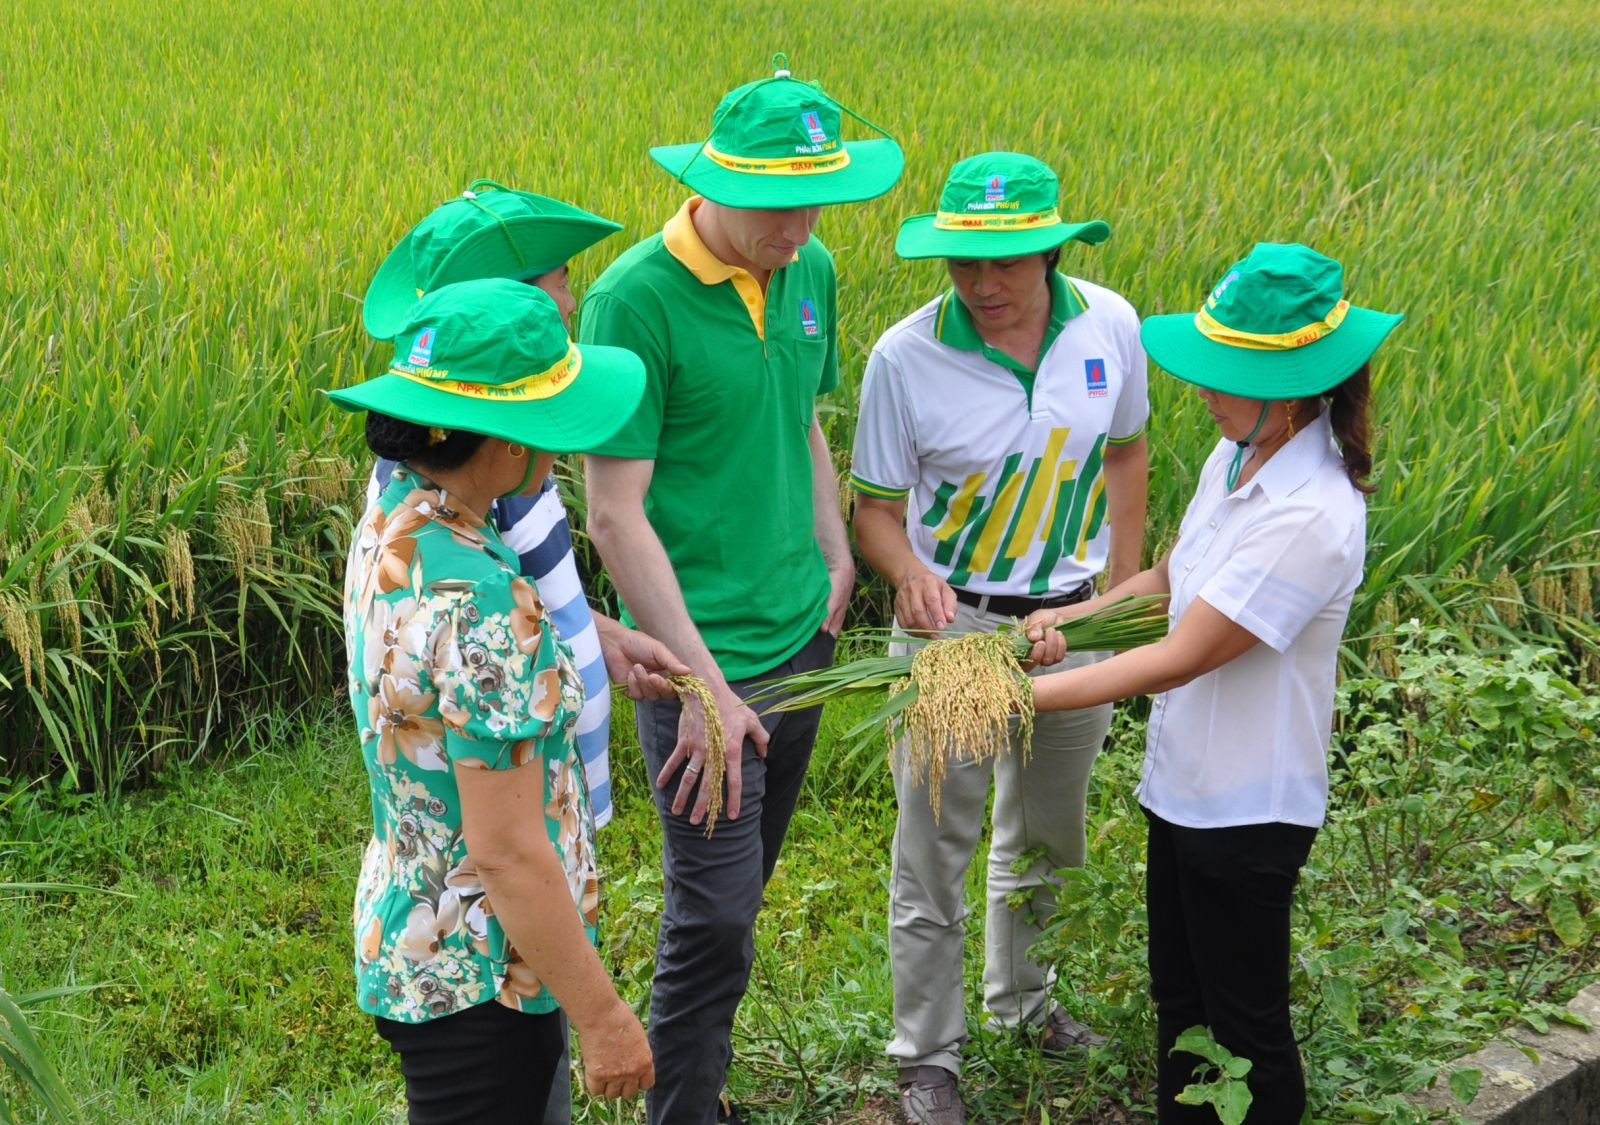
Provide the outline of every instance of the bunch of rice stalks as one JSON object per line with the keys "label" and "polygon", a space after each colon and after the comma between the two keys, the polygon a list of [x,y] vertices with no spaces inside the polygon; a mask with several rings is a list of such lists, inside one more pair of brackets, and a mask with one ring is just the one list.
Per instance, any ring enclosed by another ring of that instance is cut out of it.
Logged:
{"label": "bunch of rice stalks", "polygon": [[1031,685],[1017,658],[1014,637],[1000,632],[968,634],[930,643],[913,654],[909,674],[893,686],[890,697],[909,696],[910,702],[887,724],[900,727],[900,739],[891,741],[891,757],[906,766],[913,785],[926,781],[936,822],[939,818],[942,781],[952,759],[977,761],[997,756],[1010,747],[1011,719],[1015,715],[1024,746],[1028,745],[1033,725],[1034,707]]}
{"label": "bunch of rice stalks", "polygon": [[[983,760],[1009,748],[1013,716],[1025,747],[1031,735],[1034,710],[1031,684],[1021,665],[1032,647],[1023,632],[1009,627],[993,633],[969,634],[931,641],[910,654],[871,657],[770,681],[748,702],[767,711],[795,711],[861,692],[883,693],[884,699],[867,717],[843,735],[852,752],[884,731],[891,743],[891,754],[901,755],[915,784],[926,779],[936,819],[939,811],[940,787],[951,760]],[[1165,597],[1140,597],[1121,600],[1054,627],[1065,637],[1069,651],[1123,651],[1154,642],[1166,635]],[[906,642],[912,638],[890,630],[852,631],[851,638],[873,642]]]}
{"label": "bunch of rice stalks", "polygon": [[710,838],[723,805],[723,789],[725,773],[725,733],[715,699],[706,682],[695,675],[674,675],[667,678],[682,700],[691,695],[700,703],[703,718],[706,748],[701,781],[708,795],[705,835]]}

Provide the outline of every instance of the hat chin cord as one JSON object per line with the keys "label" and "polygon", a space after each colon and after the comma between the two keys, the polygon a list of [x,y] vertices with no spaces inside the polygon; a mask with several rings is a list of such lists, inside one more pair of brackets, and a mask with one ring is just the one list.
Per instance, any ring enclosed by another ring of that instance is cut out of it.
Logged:
{"label": "hat chin cord", "polygon": [[1236,487],[1243,465],[1243,453],[1257,435],[1267,419],[1271,401],[1264,401],[1256,424],[1250,433],[1243,439],[1236,442],[1237,448],[1228,468],[1226,482],[1228,491],[1232,492]]}
{"label": "hat chin cord", "polygon": [[518,447],[523,449],[523,455],[526,459],[527,463],[524,473],[518,486],[509,492],[500,495],[500,499],[510,499],[522,495],[531,483],[537,460],[527,448],[519,445]]}

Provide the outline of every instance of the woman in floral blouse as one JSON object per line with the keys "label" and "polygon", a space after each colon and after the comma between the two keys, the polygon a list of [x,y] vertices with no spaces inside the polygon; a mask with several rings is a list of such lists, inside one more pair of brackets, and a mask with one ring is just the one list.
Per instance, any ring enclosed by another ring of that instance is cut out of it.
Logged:
{"label": "woman in floral blouse", "polygon": [[448,285],[419,300],[396,337],[395,359],[385,375],[330,395],[346,410],[367,410],[367,439],[375,454],[402,462],[356,531],[347,566],[344,612],[351,698],[369,778],[374,832],[364,860],[353,913],[358,1001],[400,1057],[412,1123],[539,1121],[562,1045],[558,1004],[577,1030],[590,1093],[629,1098],[654,1081],[650,1053],[640,1022],[617,994],[594,949],[598,888],[591,811],[574,733],[584,691],[569,648],[557,638],[536,591],[485,515],[493,499],[538,489],[558,453],[582,451],[608,438],[631,414],[643,391],[642,366],[629,351],[571,344],[554,301],[538,288],[498,278]]}

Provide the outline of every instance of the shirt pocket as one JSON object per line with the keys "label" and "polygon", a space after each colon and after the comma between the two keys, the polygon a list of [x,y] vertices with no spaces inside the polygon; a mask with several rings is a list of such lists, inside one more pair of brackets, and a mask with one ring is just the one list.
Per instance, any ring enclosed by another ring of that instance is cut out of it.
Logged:
{"label": "shirt pocket", "polygon": [[819,330],[817,334],[796,337],[786,345],[789,370],[786,375],[789,393],[792,397],[792,412],[801,427],[809,429],[815,415],[815,402],[821,382],[828,352],[828,337]]}

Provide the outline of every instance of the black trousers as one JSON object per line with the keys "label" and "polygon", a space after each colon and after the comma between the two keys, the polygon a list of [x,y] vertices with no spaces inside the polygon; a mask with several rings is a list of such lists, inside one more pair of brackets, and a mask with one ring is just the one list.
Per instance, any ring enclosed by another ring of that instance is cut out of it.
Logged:
{"label": "black trousers", "polygon": [[1197,1055],[1170,1052],[1179,1034],[1193,1025],[1210,1026],[1215,1040],[1234,1054],[1253,1061],[1247,1080],[1253,1099],[1246,1125],[1298,1125],[1305,1105],[1304,1078],[1289,1008],[1290,911],[1294,887],[1318,830],[1279,822],[1202,830],[1174,825],[1145,809],[1148,824],[1147,909],[1149,928],[1148,960],[1158,1025],[1158,1120],[1164,1125],[1215,1124],[1215,1112],[1209,1105],[1193,1107],[1176,1103],[1175,1096],[1194,1079]]}
{"label": "black trousers", "polygon": [[537,1015],[521,1013],[492,1000],[448,1015],[413,1025],[374,1016],[378,1032],[399,1056],[405,1082],[410,1125],[539,1125],[543,1120],[552,1082],[566,1039],[560,1011]]}
{"label": "black trousers", "polygon": [[[731,1034],[735,1013],[748,985],[754,954],[753,932],[765,885],[774,870],[802,785],[819,724],[820,708],[761,716],[770,738],[764,760],[747,739],[742,751],[742,806],[737,821],[720,815],[711,838],[688,820],[691,805],[675,816],[670,808],[680,780],[675,775],[663,789],[653,783],[676,744],[680,705],[675,701],[641,701],[636,708],[637,729],[662,825],[664,907],[660,923],[648,1029],[657,1082],[645,1097],[651,1125],[712,1125],[732,1052]],[[759,677],[729,684],[743,698],[764,679],[824,667],[832,663],[835,637],[820,632],[787,661]]]}

